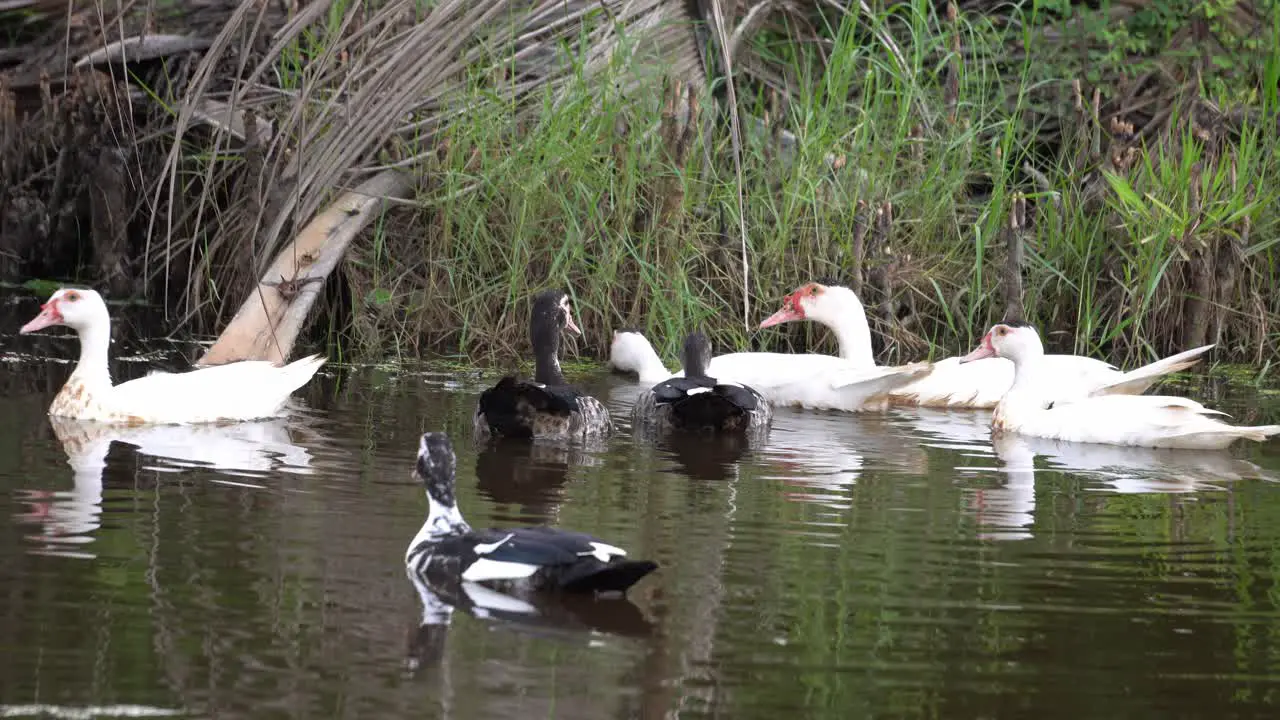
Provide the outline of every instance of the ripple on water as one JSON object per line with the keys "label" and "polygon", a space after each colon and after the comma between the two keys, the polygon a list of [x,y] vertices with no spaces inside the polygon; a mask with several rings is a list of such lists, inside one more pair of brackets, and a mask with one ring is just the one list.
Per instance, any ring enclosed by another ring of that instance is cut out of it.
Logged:
{"label": "ripple on water", "polygon": [[[587,385],[607,401],[624,431],[601,450],[541,443],[477,445],[468,441],[476,392],[494,377],[449,371],[415,375],[396,368],[337,369],[307,387],[294,415],[244,434],[162,441],[149,437],[56,436],[43,416],[46,389],[16,397],[18,451],[0,455],[0,510],[10,518],[11,543],[0,543],[0,566],[10,569],[0,607],[0,675],[11,702],[80,708],[129,704],[211,716],[490,717],[780,716],[1098,717],[1265,716],[1280,666],[1280,639],[1276,638],[1280,497],[1267,478],[1276,461],[1243,453],[1181,455],[1009,442],[988,433],[989,414],[899,410],[868,416],[781,411],[764,448],[633,442],[624,428],[634,383]],[[626,605],[523,607],[507,600],[427,597],[403,574],[403,551],[425,517],[426,501],[410,474],[419,431],[450,431],[458,448],[460,507],[474,526],[545,522],[596,533],[662,565]]]}

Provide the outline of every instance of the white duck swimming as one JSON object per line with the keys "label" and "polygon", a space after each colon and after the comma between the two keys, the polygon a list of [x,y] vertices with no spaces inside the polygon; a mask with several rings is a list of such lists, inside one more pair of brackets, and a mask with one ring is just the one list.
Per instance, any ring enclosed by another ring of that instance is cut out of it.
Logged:
{"label": "white duck swimming", "polygon": [[[706,368],[707,374],[725,382],[733,382],[752,387],[774,405],[806,408],[851,411],[881,410],[889,405],[889,392],[927,376],[933,367],[927,362],[895,367],[860,367],[842,358],[828,355],[760,352],[738,352],[713,357]],[[650,342],[636,330],[614,331],[609,363],[615,370],[638,373],[641,383],[656,383],[683,375],[683,370],[673,374],[666,369]]]}
{"label": "white duck swimming", "polygon": [[97,292],[87,289],[60,288],[52,295],[35,318],[19,329],[23,335],[58,324],[76,330],[82,348],[76,368],[52,402],[48,412],[50,416],[133,424],[176,424],[250,420],[277,416],[293,391],[309,381],[325,360],[318,356],[310,356],[281,367],[266,361],[242,361],[180,373],[157,372],[113,386],[109,372],[110,318],[105,302]]}
{"label": "white duck swimming", "polygon": [[984,337],[980,346],[960,361],[965,363],[991,357],[1003,357],[1012,361],[1015,369],[1014,383],[995,408],[992,420],[992,432],[1012,432],[1024,435],[1068,441],[1161,448],[1222,449],[1241,438],[1260,441],[1280,432],[1280,425],[1236,427],[1207,416],[1220,413],[1189,399],[1174,396],[1110,395],[1059,399],[1058,387],[1061,381],[1054,367],[1047,363],[1040,337],[1033,328],[1023,323],[1002,323],[994,326]]}
{"label": "white duck swimming", "polygon": [[[990,358],[980,362],[962,363],[957,356],[933,363],[933,373],[920,380],[891,391],[891,401],[895,404],[948,408],[994,408],[1014,382],[1014,364],[1001,358]],[[785,298],[781,309],[762,323],[761,328],[792,321],[811,320],[823,324],[835,332],[842,357],[859,367],[874,367],[875,363],[864,309],[856,294],[849,288],[810,283],[799,288]],[[1044,355],[1041,361],[1054,375],[1054,387],[1058,397],[1068,398],[1096,394],[1142,394],[1164,375],[1191,367],[1214,345],[1206,345],[1165,358],[1125,373],[1102,361],[1078,355]]]}

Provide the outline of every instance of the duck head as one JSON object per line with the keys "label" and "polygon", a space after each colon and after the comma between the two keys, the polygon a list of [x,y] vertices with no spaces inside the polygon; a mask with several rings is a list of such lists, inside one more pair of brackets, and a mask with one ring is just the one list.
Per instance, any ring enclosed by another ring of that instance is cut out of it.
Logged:
{"label": "duck head", "polygon": [[415,476],[423,485],[433,504],[438,504],[444,508],[450,508],[456,505],[455,484],[456,459],[451,442],[447,434],[440,432],[431,432],[422,434],[415,469]]}
{"label": "duck head", "polygon": [[791,321],[810,320],[832,327],[840,327],[849,313],[855,306],[860,312],[863,306],[851,289],[838,286],[829,286],[813,281],[798,288],[784,298],[781,309],[760,323],[761,329]]}
{"label": "duck head", "polygon": [[1001,357],[1017,362],[1024,359],[1043,354],[1043,347],[1037,331],[1027,323],[1020,321],[1007,321],[995,325],[988,331],[977,348],[960,360],[961,364],[991,357]]}
{"label": "duck head", "polygon": [[105,303],[98,293],[90,289],[60,288],[52,294],[48,301],[41,306],[41,311],[37,316],[20,328],[20,334],[27,334],[58,325],[66,326],[80,332],[109,322],[109,314]]}
{"label": "duck head", "polygon": [[583,333],[573,320],[570,299],[564,291],[557,289],[548,289],[533,295],[531,319],[531,336],[536,337],[540,334],[550,334],[556,337],[566,329],[578,336]]}
{"label": "duck head", "polygon": [[547,289],[533,296],[530,323],[530,335],[535,357],[535,380],[540,383],[551,385],[564,384],[558,359],[560,335],[566,329],[577,335],[582,335],[581,331],[573,320],[569,297],[564,291],[557,289]]}

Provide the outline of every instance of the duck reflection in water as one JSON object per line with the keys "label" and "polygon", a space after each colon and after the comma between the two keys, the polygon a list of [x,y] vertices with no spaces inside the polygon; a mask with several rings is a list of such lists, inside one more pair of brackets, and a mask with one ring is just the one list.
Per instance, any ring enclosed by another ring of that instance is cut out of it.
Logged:
{"label": "duck reflection in water", "polygon": [[[1031,539],[1036,505],[1036,458],[1043,458],[1038,472],[1051,474],[1065,472],[1090,477],[1096,484],[1095,490],[1120,494],[1161,494],[1221,490],[1225,484],[1247,479],[1275,481],[1279,478],[1252,462],[1223,453],[1068,442],[997,431],[989,437],[1002,476],[996,484],[972,488],[968,503],[979,527],[978,538],[992,540]],[[967,468],[987,472],[990,468]]]}
{"label": "duck reflection in water", "polygon": [[675,461],[677,471],[691,478],[716,481],[736,478],[738,474],[738,464],[751,448],[753,442],[750,437],[736,434],[718,435],[695,435],[680,433],[671,433],[659,439],[656,445]]}
{"label": "duck reflection in water", "polygon": [[563,490],[568,478],[570,467],[599,464],[599,458],[580,447],[557,444],[549,442],[496,438],[483,443],[477,455],[475,468],[480,492],[496,504],[520,506],[517,514],[507,514],[501,509],[496,510],[494,519],[503,522],[537,520],[545,523],[556,518],[563,495]]}
{"label": "duck reflection in water", "polygon": [[641,638],[653,635],[654,625],[636,605],[624,597],[594,597],[587,595],[539,595],[518,597],[498,592],[477,583],[433,584],[409,567],[406,572],[421,604],[422,618],[409,635],[406,668],[410,674],[440,665],[445,656],[448,632],[456,609],[498,629],[585,646],[599,640],[601,634],[630,638]]}
{"label": "duck reflection in water", "polygon": [[[285,420],[195,425],[152,425],[134,426],[52,416],[48,418],[51,428],[72,470],[74,486],[71,491],[26,490],[22,492],[32,509],[16,517],[18,522],[41,525],[41,534],[27,537],[39,545],[32,552],[90,559],[97,555],[84,549],[100,525],[104,486],[137,487],[136,463],[126,461],[107,463],[113,444],[132,447],[131,455],[158,463],[142,465],[143,469],[169,473],[192,467],[212,469],[241,479],[220,481],[235,485],[257,487],[245,479],[266,477],[272,471],[310,472],[311,453],[293,442]],[[113,483],[112,474],[120,475]]]}
{"label": "duck reflection in water", "polygon": [[1220,484],[1249,479],[1278,480],[1276,476],[1253,463],[1226,453],[1176,449],[1162,449],[1061,441],[1002,432],[992,434],[992,444],[996,455],[1007,468],[1033,473],[1035,455],[1043,456],[1052,469],[1089,474],[1101,481],[1107,490],[1119,493],[1173,493],[1220,489]]}

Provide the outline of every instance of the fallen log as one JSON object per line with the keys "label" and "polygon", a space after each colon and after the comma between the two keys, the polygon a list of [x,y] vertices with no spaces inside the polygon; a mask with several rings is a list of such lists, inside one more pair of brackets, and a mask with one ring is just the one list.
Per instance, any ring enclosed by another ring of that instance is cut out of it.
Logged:
{"label": "fallen log", "polygon": [[268,360],[281,365],[288,358],[298,334],[328,275],[335,269],[353,238],[368,225],[387,197],[406,198],[413,187],[407,176],[395,170],[386,170],[347,193],[315,217],[275,259],[217,340],[197,362],[197,366],[218,365],[241,360]]}

